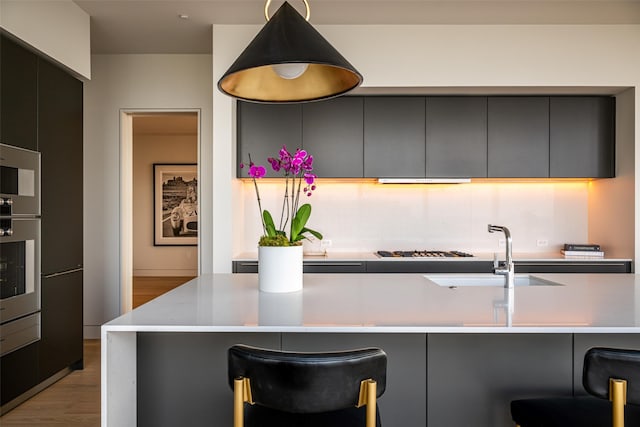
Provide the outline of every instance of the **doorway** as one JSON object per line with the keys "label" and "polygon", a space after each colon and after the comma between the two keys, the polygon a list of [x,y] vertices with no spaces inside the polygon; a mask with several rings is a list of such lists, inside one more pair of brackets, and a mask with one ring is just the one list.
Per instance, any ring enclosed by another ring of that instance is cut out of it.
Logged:
{"label": "doorway", "polygon": [[198,110],[164,111],[122,111],[121,116],[121,177],[121,313],[126,312],[182,284],[199,274],[199,247],[198,218],[200,194],[199,177],[200,114]]}

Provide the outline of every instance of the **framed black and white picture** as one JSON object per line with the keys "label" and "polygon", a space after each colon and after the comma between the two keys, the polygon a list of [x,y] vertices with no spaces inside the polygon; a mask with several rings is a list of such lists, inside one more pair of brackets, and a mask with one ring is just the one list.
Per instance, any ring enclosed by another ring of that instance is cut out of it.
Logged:
{"label": "framed black and white picture", "polygon": [[197,170],[197,164],[154,164],[154,246],[191,245],[197,245],[198,227]]}

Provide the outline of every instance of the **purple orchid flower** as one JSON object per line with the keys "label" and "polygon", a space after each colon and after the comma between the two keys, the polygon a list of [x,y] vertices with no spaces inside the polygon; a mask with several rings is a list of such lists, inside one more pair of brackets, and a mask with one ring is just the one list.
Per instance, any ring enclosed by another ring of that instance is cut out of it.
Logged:
{"label": "purple orchid flower", "polygon": [[260,165],[252,165],[249,169],[249,176],[253,178],[260,178],[264,177],[266,173],[266,169],[264,166]]}

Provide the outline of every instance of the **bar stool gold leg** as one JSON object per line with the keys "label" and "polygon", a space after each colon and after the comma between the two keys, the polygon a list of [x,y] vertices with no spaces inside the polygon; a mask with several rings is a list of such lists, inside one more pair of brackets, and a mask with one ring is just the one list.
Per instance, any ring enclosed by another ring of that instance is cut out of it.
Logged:
{"label": "bar stool gold leg", "polygon": [[613,427],[624,427],[624,407],[626,404],[626,390],[627,384],[625,380],[614,379],[612,377],[609,382],[609,397],[612,404],[613,416]]}
{"label": "bar stool gold leg", "polygon": [[243,427],[244,423],[243,419],[244,411],[244,382],[242,378],[236,378],[234,381],[234,427]]}
{"label": "bar stool gold leg", "polygon": [[377,383],[373,380],[369,380],[366,385],[367,389],[366,426],[367,427],[376,427],[376,405]]}

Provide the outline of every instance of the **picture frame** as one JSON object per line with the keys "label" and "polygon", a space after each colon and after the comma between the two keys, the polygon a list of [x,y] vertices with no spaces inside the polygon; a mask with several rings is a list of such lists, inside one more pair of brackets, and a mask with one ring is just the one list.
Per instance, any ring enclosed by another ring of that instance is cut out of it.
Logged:
{"label": "picture frame", "polygon": [[153,163],[154,207],[154,246],[194,246],[198,244],[198,211],[197,164],[175,164]]}

